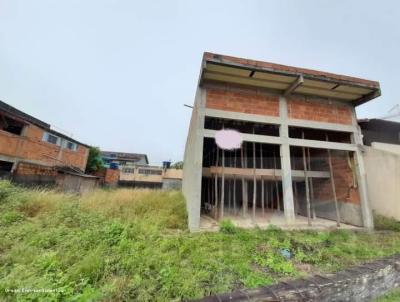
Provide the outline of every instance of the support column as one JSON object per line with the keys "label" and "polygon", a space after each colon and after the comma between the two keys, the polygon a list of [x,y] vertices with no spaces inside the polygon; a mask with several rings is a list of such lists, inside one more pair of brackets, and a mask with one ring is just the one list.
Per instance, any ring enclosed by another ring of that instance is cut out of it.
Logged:
{"label": "support column", "polygon": [[374,229],[374,224],[372,212],[369,202],[367,189],[366,174],[362,153],[359,150],[355,152],[355,161],[357,174],[358,186],[361,202],[361,209],[364,227],[370,229]]}
{"label": "support column", "polygon": [[280,127],[280,136],[282,140],[282,143],[280,147],[281,166],[282,176],[283,201],[284,205],[284,212],[287,223],[290,224],[295,221],[294,203],[292,183],[292,178],[290,156],[290,149],[288,141],[289,136],[288,133],[288,125],[287,120],[288,118],[287,101],[285,97],[281,96],[279,99],[280,116],[282,120]]}
{"label": "support column", "polygon": [[185,152],[183,173],[182,190],[185,197],[187,206],[189,227],[190,231],[198,231],[200,227],[201,190],[202,176],[203,146],[204,132],[204,128],[203,128],[205,116],[204,110],[205,104],[205,91],[199,87],[196,93],[195,102],[192,114]]}
{"label": "support column", "polygon": [[363,157],[361,149],[363,145],[361,130],[358,124],[354,106],[352,109],[353,113],[353,126],[358,130],[352,133],[352,143],[358,144],[359,148],[354,153],[354,158],[356,169],[358,188],[360,196],[361,206],[361,210],[364,228],[373,229],[374,225],[373,216],[368,196],[366,174]]}

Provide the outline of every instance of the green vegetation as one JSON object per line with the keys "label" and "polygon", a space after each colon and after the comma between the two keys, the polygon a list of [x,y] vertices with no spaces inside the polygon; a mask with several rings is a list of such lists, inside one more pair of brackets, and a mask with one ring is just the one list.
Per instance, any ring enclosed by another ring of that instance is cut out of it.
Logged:
{"label": "green vegetation", "polygon": [[227,234],[232,234],[236,233],[237,229],[233,223],[228,219],[225,219],[221,221],[219,226],[220,232]]}
{"label": "green vegetation", "polygon": [[174,163],[171,165],[171,168],[176,169],[183,169],[184,162],[183,161],[179,161]]}
{"label": "green vegetation", "polygon": [[397,289],[387,294],[382,297],[376,299],[374,302],[396,302],[400,301],[400,289]]}
{"label": "green vegetation", "polygon": [[[244,230],[234,227],[230,221],[221,222],[221,232],[190,234],[186,227],[187,222],[183,197],[179,192],[123,189],[113,190],[100,190],[81,196],[59,193],[49,190],[31,190],[19,188],[3,181],[0,186],[0,301],[177,301],[188,298],[195,298],[243,287],[254,287],[273,283],[289,277],[295,277],[314,272],[335,271],[350,265],[400,252],[400,233],[393,232],[375,233],[342,231],[326,232],[285,232],[275,227],[264,230]],[[14,293],[9,291],[23,288],[53,290],[46,293]],[[291,257],[287,257],[282,251],[289,251]]]}
{"label": "green vegetation", "polygon": [[87,162],[86,169],[85,168],[86,173],[92,173],[98,171],[103,165],[103,161],[101,156],[101,152],[99,148],[97,147],[90,147],[89,149],[89,153]]}
{"label": "green vegetation", "polygon": [[378,230],[388,230],[393,231],[400,232],[400,221],[394,220],[396,219],[386,217],[381,215],[375,214],[374,215],[374,219],[375,229]]}

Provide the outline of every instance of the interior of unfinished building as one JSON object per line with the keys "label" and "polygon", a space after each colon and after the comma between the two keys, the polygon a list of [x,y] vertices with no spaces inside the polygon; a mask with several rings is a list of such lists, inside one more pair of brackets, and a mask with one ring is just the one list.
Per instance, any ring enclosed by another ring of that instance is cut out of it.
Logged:
{"label": "interior of unfinished building", "polygon": [[[246,227],[275,225],[287,227],[303,226],[308,227],[373,227],[371,212],[369,208],[362,157],[362,141],[360,131],[357,125],[354,107],[380,95],[379,83],[365,80],[285,66],[205,53],[186,146],[183,180],[183,190],[187,203],[190,230],[197,230],[215,226],[221,219],[230,218],[236,225]],[[229,129],[240,133],[242,141],[239,147],[230,149],[222,148],[216,142],[217,133]]]}

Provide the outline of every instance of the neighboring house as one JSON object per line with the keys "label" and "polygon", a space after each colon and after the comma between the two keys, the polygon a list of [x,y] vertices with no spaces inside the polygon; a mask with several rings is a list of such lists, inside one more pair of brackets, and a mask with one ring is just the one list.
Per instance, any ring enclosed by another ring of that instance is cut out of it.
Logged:
{"label": "neighboring house", "polygon": [[174,189],[181,189],[182,174],[182,170],[173,169],[156,166],[142,165],[134,165],[136,166],[124,167],[120,170],[120,174],[119,185],[122,186],[136,187],[151,188]]}
{"label": "neighboring house", "polygon": [[392,217],[400,221],[400,123],[381,119],[360,119],[358,123],[361,129],[365,145],[364,160],[367,174],[368,192],[372,209],[377,213],[388,217]]}
{"label": "neighboring house", "polygon": [[[205,53],[201,65],[200,77],[195,98],[185,151],[182,190],[186,199],[190,230],[199,230],[208,221],[229,218],[239,225],[250,226],[265,226],[273,224],[291,227],[332,226],[342,223],[373,228],[373,219],[369,204],[364,165],[362,140],[354,108],[381,95],[379,82],[324,72],[209,53]],[[239,150],[223,150],[216,145],[215,138],[228,134],[223,129],[235,130],[243,140]]]}
{"label": "neighboring house", "polygon": [[136,165],[132,166],[126,166],[120,169],[120,176],[119,185],[122,186],[139,187],[158,188],[162,188],[163,176],[163,172],[164,172],[162,167],[145,165]]}
{"label": "neighboring house", "polygon": [[377,148],[381,148],[385,151],[394,152],[400,154],[400,122],[391,121],[382,119],[362,119],[357,120],[362,132],[364,145],[371,146]]}
{"label": "neighboring house", "polygon": [[[59,132],[52,130],[50,125],[19,110],[1,101],[0,102],[0,177],[11,178],[16,182],[30,185],[41,184],[55,184],[57,175],[62,174],[74,173],[74,179],[78,179],[76,175],[82,175],[85,169],[89,150],[89,146]],[[85,190],[84,188],[80,189],[80,180],[77,180],[75,187],[79,191]],[[89,182],[95,182],[95,180],[88,180],[90,176],[85,176],[85,184]],[[67,180],[63,185],[69,185]]]}
{"label": "neighboring house", "polygon": [[148,165],[149,163],[148,158],[146,154],[131,153],[127,153],[110,151],[101,151],[101,153],[103,161],[107,167],[109,167],[113,166],[121,169],[125,167],[129,167],[135,165]]}
{"label": "neighboring house", "polygon": [[[147,154],[129,153],[106,151],[101,151],[102,157],[107,167],[119,169],[119,178],[118,185],[128,187],[158,188],[171,189],[181,189],[182,170],[170,169],[168,165],[164,167],[154,166],[149,165]],[[166,162],[164,163],[168,164],[170,163]]]}

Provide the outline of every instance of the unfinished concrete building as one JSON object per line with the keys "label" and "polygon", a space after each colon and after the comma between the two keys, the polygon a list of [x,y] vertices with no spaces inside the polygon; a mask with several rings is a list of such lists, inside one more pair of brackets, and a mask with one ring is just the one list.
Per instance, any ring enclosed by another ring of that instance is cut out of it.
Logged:
{"label": "unfinished concrete building", "polygon": [[[292,227],[303,225],[307,227],[349,225],[373,228],[373,222],[367,194],[366,178],[362,154],[363,150],[361,133],[357,123],[355,107],[379,96],[380,87],[378,82],[323,72],[209,53],[205,53],[202,62],[200,77],[195,98],[185,153],[182,189],[187,203],[189,226],[192,231],[198,230],[209,222],[227,218],[242,226],[266,226],[270,224]],[[232,129],[239,132],[243,141],[239,149],[223,150],[216,145],[215,138],[221,129]]]}

